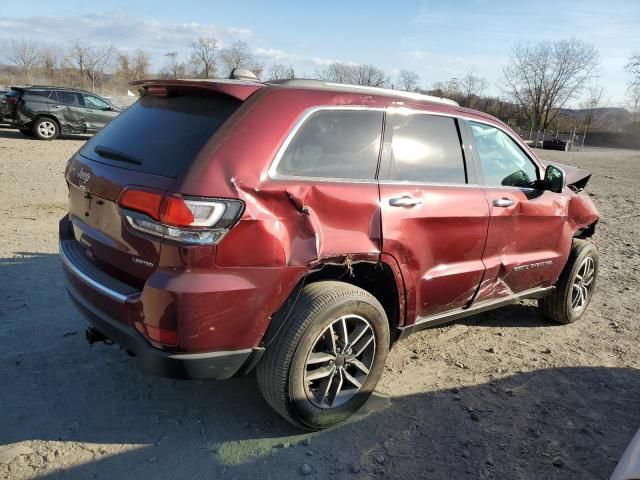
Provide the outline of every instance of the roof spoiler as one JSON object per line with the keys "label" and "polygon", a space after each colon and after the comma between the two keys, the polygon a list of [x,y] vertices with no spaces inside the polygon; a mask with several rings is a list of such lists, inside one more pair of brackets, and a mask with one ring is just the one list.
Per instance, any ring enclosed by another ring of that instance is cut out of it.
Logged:
{"label": "roof spoiler", "polygon": [[130,85],[137,88],[141,95],[152,94],[153,90],[166,89],[167,94],[174,90],[206,90],[230,96],[239,100],[243,101],[258,90],[264,87],[262,83],[242,80],[233,80],[217,79],[213,80],[195,79],[149,79],[131,82]]}

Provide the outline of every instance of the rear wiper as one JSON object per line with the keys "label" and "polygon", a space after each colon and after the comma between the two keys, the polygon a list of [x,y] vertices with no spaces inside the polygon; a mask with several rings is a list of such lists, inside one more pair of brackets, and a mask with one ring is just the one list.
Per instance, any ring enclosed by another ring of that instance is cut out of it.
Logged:
{"label": "rear wiper", "polygon": [[143,164],[141,161],[127,154],[111,148],[99,145],[93,148],[95,152],[102,157],[122,161],[139,165]]}

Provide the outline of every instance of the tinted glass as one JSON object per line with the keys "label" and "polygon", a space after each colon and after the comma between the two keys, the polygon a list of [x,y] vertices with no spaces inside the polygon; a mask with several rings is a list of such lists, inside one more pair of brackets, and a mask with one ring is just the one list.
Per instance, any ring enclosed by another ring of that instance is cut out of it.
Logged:
{"label": "tinted glass", "polygon": [[[96,135],[80,150],[80,154],[90,159],[128,169],[169,177],[177,177],[189,166],[199,151],[212,135],[237,108],[242,102],[230,97],[180,96],[165,98],[148,95],[143,97],[112,121]],[[105,152],[119,152],[119,156]],[[98,155],[95,149],[104,153]]]}
{"label": "tinted glass", "polygon": [[277,167],[277,174],[312,177],[362,179],[375,179],[381,140],[383,113],[379,111],[355,110],[327,110],[313,113],[298,131],[286,150]]}
{"label": "tinted glass", "polygon": [[84,95],[84,99],[85,105],[88,108],[96,109],[101,110],[105,110],[109,109],[109,104],[103,100],[97,97],[89,95]]}
{"label": "tinted glass", "polygon": [[84,104],[82,98],[80,94],[74,92],[62,91],[58,91],[57,94],[59,102],[69,105],[76,106],[83,106]]}
{"label": "tinted glass", "polygon": [[46,97],[48,98],[51,92],[50,90],[30,90],[26,92],[29,94],[27,95],[34,96],[42,97]]}
{"label": "tinted glass", "polygon": [[536,167],[517,144],[504,132],[494,127],[479,123],[471,122],[471,129],[475,139],[485,184],[491,186],[533,187],[538,179]]}
{"label": "tinted glass", "polygon": [[454,118],[421,114],[403,115],[393,115],[392,146],[390,172],[390,179],[421,182],[462,184],[466,182],[464,162],[460,139]]}

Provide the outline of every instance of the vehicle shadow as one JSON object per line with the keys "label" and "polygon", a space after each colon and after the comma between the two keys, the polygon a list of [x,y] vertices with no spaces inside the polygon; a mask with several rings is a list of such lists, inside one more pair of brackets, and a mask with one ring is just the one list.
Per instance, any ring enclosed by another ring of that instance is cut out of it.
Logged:
{"label": "vehicle shadow", "polygon": [[526,301],[526,303],[519,303],[503,307],[495,310],[464,318],[457,322],[461,324],[470,326],[491,327],[491,328],[500,327],[556,327],[561,325],[554,322],[545,317],[545,316],[534,301]]}
{"label": "vehicle shadow", "polygon": [[[12,127],[6,126],[0,126],[0,138],[11,139],[18,139],[34,141],[40,141],[32,137],[29,137],[23,134],[17,129]],[[92,135],[76,134],[74,135],[61,135],[54,141],[61,140],[85,140],[89,139]]]}
{"label": "vehicle shadow", "polygon": [[33,466],[32,476],[49,479],[68,478],[194,479],[199,478],[300,478],[300,467],[307,462],[313,471],[311,478],[401,478],[458,479],[462,478],[531,479],[606,479],[640,422],[640,371],[630,368],[565,367],[517,373],[489,382],[460,388],[440,389],[421,386],[418,393],[390,398],[376,394],[356,418],[334,429],[310,434],[298,431],[279,417],[261,399],[254,378],[246,377],[222,382],[178,381],[148,376],[140,372],[134,360],[115,347],[96,345],[89,347],[83,337],[85,322],[66,299],[58,255],[24,252],[18,258],[0,259],[0,291],[5,299],[0,306],[0,446],[29,440],[34,451],[23,466]]}

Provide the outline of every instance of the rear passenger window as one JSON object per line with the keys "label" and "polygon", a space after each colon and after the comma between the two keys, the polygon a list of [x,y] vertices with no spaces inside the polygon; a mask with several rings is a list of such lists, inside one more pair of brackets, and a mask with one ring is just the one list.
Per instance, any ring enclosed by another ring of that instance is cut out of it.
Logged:
{"label": "rear passenger window", "polygon": [[392,135],[389,180],[396,180],[435,183],[441,183],[462,184],[466,183],[465,169],[460,138],[454,118],[422,114],[412,114],[408,115],[394,114],[392,118]]}
{"label": "rear passenger window", "polygon": [[68,105],[83,106],[84,104],[80,94],[73,92],[61,91],[57,91],[58,97],[60,103],[63,103]]}
{"label": "rear passenger window", "polygon": [[29,90],[28,93],[29,95],[43,97],[49,97],[51,91],[47,90]]}
{"label": "rear passenger window", "polygon": [[300,128],[286,149],[277,167],[276,173],[282,175],[312,177],[358,179],[375,179],[380,148],[383,116],[382,111],[358,110],[326,110],[313,113]]}

